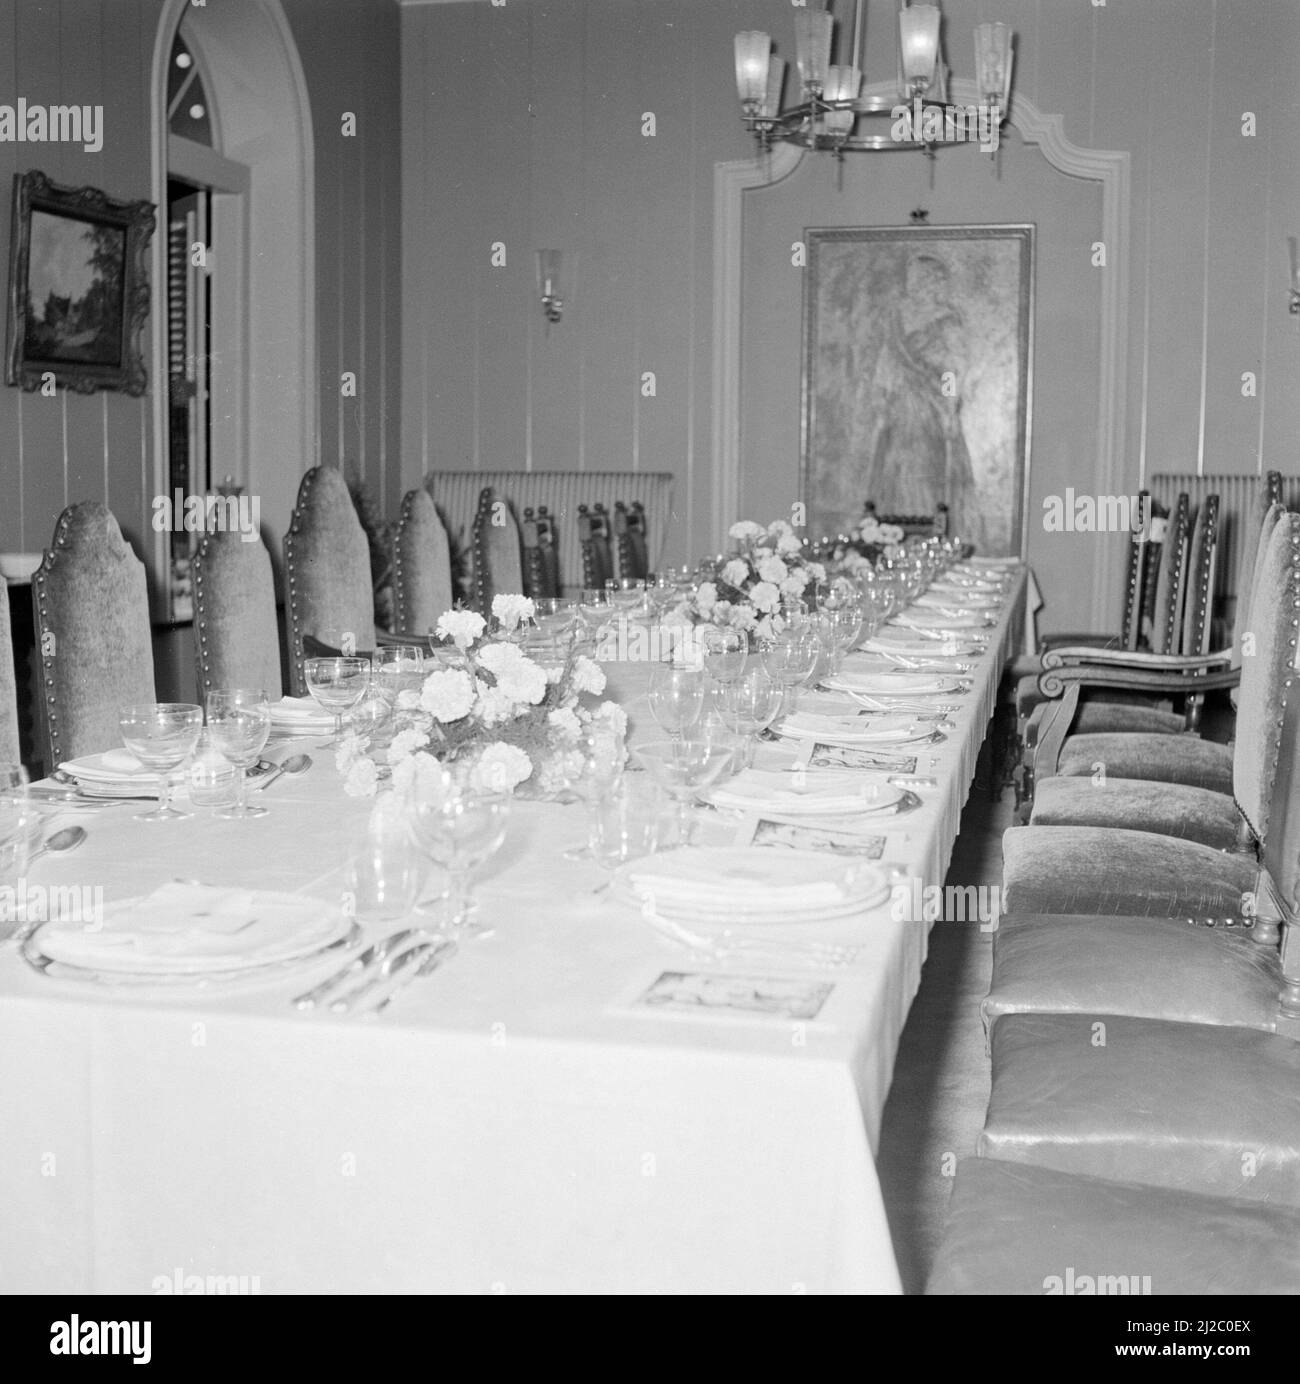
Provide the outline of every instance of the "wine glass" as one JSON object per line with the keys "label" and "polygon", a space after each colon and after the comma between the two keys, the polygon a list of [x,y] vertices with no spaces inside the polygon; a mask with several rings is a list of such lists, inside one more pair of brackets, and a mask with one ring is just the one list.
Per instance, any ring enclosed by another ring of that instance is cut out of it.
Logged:
{"label": "wine glass", "polygon": [[760,658],[765,671],[784,688],[783,712],[793,712],[797,698],[797,688],[815,673],[821,653],[821,644],[813,628],[805,624],[800,627],[787,628],[765,643],[760,652]]}
{"label": "wine glass", "polygon": [[488,861],[499,849],[505,838],[512,798],[509,792],[479,790],[447,780],[434,792],[414,793],[409,800],[409,821],[417,844],[433,863],[447,872],[448,891],[439,921],[442,929],[457,935],[472,935],[488,931],[480,925],[471,925],[469,915],[475,907],[470,882],[472,871]]}
{"label": "wine glass", "polygon": [[701,669],[679,663],[658,663],[651,670],[648,697],[649,709],[660,728],[679,739],[682,732],[698,720],[702,710],[704,693],[704,676]]}
{"label": "wine glass", "polygon": [[759,739],[779,714],[785,690],[760,667],[748,670],[735,682],[721,688],[720,709],[724,721],[733,732],[744,737],[743,767],[751,768]]}
{"label": "wine glass", "polygon": [[[16,762],[0,763],[0,885],[17,904],[21,899],[20,891],[25,877],[35,821],[27,791],[28,778],[25,770]],[[0,939],[10,934],[11,926],[20,941],[22,936],[20,922],[23,913],[17,908],[0,912]]]}
{"label": "wine glass", "polygon": [[245,770],[256,763],[268,739],[271,727],[270,708],[266,693],[261,689],[222,689],[209,692],[207,699],[208,734],[212,743],[236,768],[236,797],[234,805],[216,810],[215,816],[230,819],[246,819],[266,815],[268,809],[262,806],[248,806],[245,802]]}
{"label": "wine glass", "polygon": [[710,625],[703,630],[701,643],[704,669],[717,683],[724,684],[734,681],[743,674],[748,656],[748,636],[738,629]]}
{"label": "wine glass", "polygon": [[601,631],[611,620],[614,614],[607,592],[602,588],[583,588],[576,607],[577,614],[585,631],[587,640],[593,643],[598,641]]}
{"label": "wine glass", "polygon": [[336,745],[341,742],[344,715],[364,697],[369,686],[371,673],[371,664],[368,658],[327,657],[306,659],[303,666],[306,685],[311,695],[323,709],[335,717],[334,738],[326,745]]}
{"label": "wine glass", "polygon": [[143,764],[159,774],[158,804],[152,812],[136,814],[136,820],[161,821],[177,820],[193,815],[170,807],[171,783],[170,775],[194,752],[203,726],[203,709],[196,704],[178,703],[148,703],[124,707],[119,715],[119,728],[125,747]]}
{"label": "wine glass", "polygon": [[588,839],[584,845],[566,849],[561,854],[568,860],[590,859],[593,853],[596,814],[603,799],[622,782],[624,771],[625,752],[621,736],[606,724],[593,724],[584,728],[571,752],[574,772],[566,777],[566,786],[579,799],[585,801],[588,807]]}
{"label": "wine glass", "polygon": [[656,741],[634,747],[632,752],[652,778],[675,799],[677,807],[678,842],[683,845],[689,844],[691,827],[690,806],[697,794],[714,783],[733,767],[733,751],[705,741]]}
{"label": "wine glass", "polygon": [[646,583],[644,579],[620,577],[607,579],[604,585],[610,601],[616,611],[630,618],[638,614],[644,607],[646,595]]}

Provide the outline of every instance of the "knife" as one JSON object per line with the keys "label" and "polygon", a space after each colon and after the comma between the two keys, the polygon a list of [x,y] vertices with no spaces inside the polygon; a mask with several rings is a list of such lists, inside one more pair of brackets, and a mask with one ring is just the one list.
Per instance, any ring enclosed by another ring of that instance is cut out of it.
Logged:
{"label": "knife", "polygon": [[404,929],[380,939],[356,955],[344,966],[312,989],[296,997],[292,1002],[296,1008],[304,1009],[313,1007],[327,994],[350,976],[361,973],[376,963],[382,961],[405,942],[418,935],[418,929]]}

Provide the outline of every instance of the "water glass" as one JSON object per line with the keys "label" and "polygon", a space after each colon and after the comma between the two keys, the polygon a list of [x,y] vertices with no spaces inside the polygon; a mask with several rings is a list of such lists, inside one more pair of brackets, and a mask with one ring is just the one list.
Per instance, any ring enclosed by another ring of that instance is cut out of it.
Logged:
{"label": "water glass", "polygon": [[329,744],[341,743],[344,715],[361,701],[370,685],[371,663],[368,658],[348,657],[307,658],[303,663],[304,676],[308,691],[321,707],[335,717],[334,738]]}
{"label": "water glass", "polygon": [[395,705],[399,694],[404,691],[420,692],[424,678],[424,651],[416,645],[393,645],[377,648],[371,656],[371,678],[374,688],[391,705]]}
{"label": "water glass", "polygon": [[396,794],[384,794],[378,798],[368,818],[364,832],[345,869],[345,909],[364,922],[391,923],[406,917],[414,911],[426,871],[425,863],[412,838],[403,801]]}
{"label": "water glass", "polygon": [[654,785],[636,777],[624,777],[592,803],[590,849],[597,863],[609,870],[657,851],[665,843],[668,824],[668,803],[664,794]]}
{"label": "water glass", "polygon": [[246,771],[256,763],[268,739],[271,727],[269,700],[263,689],[221,689],[210,692],[207,699],[207,720],[209,737],[213,746],[235,766],[235,802],[230,806],[216,810],[216,817],[242,820],[266,815],[268,809],[262,806],[248,806],[245,801]]}
{"label": "water glass", "polygon": [[23,901],[19,897],[19,891],[23,889],[33,833],[38,821],[27,796],[27,774],[20,764],[7,762],[0,764],[0,941],[13,936],[19,927],[23,914]]}
{"label": "water glass", "polygon": [[425,796],[413,795],[409,803],[409,822],[419,849],[436,865],[446,871],[449,885],[439,923],[444,930],[457,934],[470,935],[488,930],[471,924],[468,917],[474,908],[470,882],[472,871],[490,859],[504,842],[512,798],[508,792],[481,791],[447,782],[442,791]]}
{"label": "water glass", "polygon": [[677,663],[659,663],[651,669],[648,697],[648,703],[652,715],[661,729],[677,737],[700,718],[704,696],[704,675],[703,670]]}
{"label": "water glass", "polygon": [[710,625],[703,630],[702,637],[703,664],[706,672],[718,683],[732,683],[743,674],[748,656],[748,636],[741,630]]}
{"label": "water glass", "polygon": [[756,667],[748,671],[736,682],[721,688],[720,709],[724,721],[735,734],[746,737],[743,755],[743,768],[752,765],[759,737],[768,729],[779,714],[784,694],[783,686],[775,681],[761,668]]}
{"label": "water glass", "polygon": [[152,812],[136,814],[136,820],[157,822],[182,819],[192,814],[170,808],[171,773],[188,759],[196,747],[203,725],[203,709],[196,704],[176,703],[149,703],[124,707],[119,715],[119,728],[125,747],[146,767],[155,771],[159,778],[158,803]]}

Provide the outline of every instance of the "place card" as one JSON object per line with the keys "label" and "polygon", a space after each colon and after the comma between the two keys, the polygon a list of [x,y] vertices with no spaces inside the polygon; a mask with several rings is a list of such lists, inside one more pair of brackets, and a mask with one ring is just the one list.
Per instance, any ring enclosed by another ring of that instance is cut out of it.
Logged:
{"label": "place card", "polygon": [[856,746],[833,745],[815,741],[807,741],[795,762],[795,772],[808,769],[841,768],[878,770],[901,774],[914,774],[917,769],[917,757],[886,754]]}
{"label": "place card", "polygon": [[666,971],[631,1001],[629,1007],[639,1014],[809,1022],[816,1019],[835,989],[834,983],[818,980],[702,972]]}
{"label": "place card", "polygon": [[878,860],[883,856],[887,837],[861,830],[853,817],[806,818],[794,819],[776,815],[756,814],[745,819],[739,826],[734,845],[785,849],[826,851],[862,859]]}

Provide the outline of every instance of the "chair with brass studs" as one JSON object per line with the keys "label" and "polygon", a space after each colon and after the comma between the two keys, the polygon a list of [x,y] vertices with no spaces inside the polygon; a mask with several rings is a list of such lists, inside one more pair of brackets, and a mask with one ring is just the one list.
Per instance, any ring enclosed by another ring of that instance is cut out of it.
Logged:
{"label": "chair with brass studs", "polygon": [[42,711],[46,735],[47,765],[50,769],[72,758],[120,747],[119,711],[125,706],[156,700],[151,626],[144,566],[125,539],[112,513],[102,502],[84,502],[67,507],[57,521],[52,542],[33,578],[33,598],[42,676]]}
{"label": "chair with brass studs", "polygon": [[214,689],[237,687],[263,688],[276,699],[282,692],[281,654],[272,568],[269,554],[257,533],[247,542],[240,531],[227,529],[204,534],[193,561],[195,661],[200,700]]}
{"label": "chair with brass studs", "polygon": [[507,500],[496,497],[491,487],[482,490],[471,533],[472,577],[475,609],[486,618],[490,613],[493,596],[500,594],[523,594],[524,584],[520,527]]}
{"label": "chair with brass studs", "polygon": [[286,595],[291,690],[298,696],[306,693],[302,669],[308,636],[325,646],[353,652],[373,649],[376,637],[369,545],[342,473],[336,468],[318,466],[304,473],[284,546]]}
{"label": "chair with brass studs", "polygon": [[618,574],[620,578],[644,579],[647,575],[647,550],[644,523],[644,508],[637,502],[631,511],[622,500],[615,503],[614,528],[616,543]]}
{"label": "chair with brass studs", "polygon": [[601,504],[592,510],[585,504],[579,504],[578,509],[578,524],[582,562],[584,587],[603,589],[606,580],[614,576],[612,562],[608,517]]}
{"label": "chair with brass studs", "polygon": [[17,703],[17,692],[8,593],[0,587],[0,762],[18,764],[21,758]]}
{"label": "chair with brass studs", "polygon": [[450,547],[446,530],[428,491],[422,487],[409,491],[403,500],[394,538],[394,619],[398,632],[426,637],[434,628],[440,616],[454,607]]}
{"label": "chair with brass studs", "polygon": [[521,529],[524,553],[525,594],[530,597],[540,598],[559,597],[560,589],[554,527],[546,506],[541,506],[535,514],[532,507],[525,508]]}

